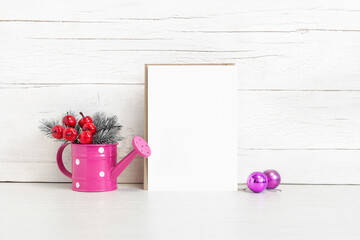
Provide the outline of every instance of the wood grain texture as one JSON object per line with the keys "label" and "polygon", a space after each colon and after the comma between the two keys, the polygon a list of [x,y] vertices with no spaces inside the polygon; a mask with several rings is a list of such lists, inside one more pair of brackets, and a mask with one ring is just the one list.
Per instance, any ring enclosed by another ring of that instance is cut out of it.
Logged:
{"label": "wood grain texture", "polygon": [[[355,0],[348,0],[339,2],[322,0],[303,2],[276,0],[270,3],[263,1],[257,3],[233,1],[211,1],[206,4],[201,1],[186,1],[171,4],[161,1],[153,1],[150,5],[141,1],[121,4],[113,0],[74,3],[70,1],[52,1],[52,4],[43,5],[41,0],[33,1],[31,5],[20,0],[6,3],[0,10],[0,30],[2,47],[0,63],[2,75],[1,82],[82,83],[86,82],[129,83],[143,84],[143,63],[237,62],[239,66],[239,88],[243,89],[348,90],[360,90],[359,77],[360,50],[358,43],[360,39],[360,3]],[[21,67],[21,71],[14,71],[14,66]],[[187,3],[193,7],[187,8]]]}
{"label": "wood grain texture", "polygon": [[[18,162],[14,161],[0,162],[0,181],[7,182],[5,181],[24,182],[68,182],[72,181],[60,172],[56,163],[56,149],[54,149],[53,155],[48,158],[49,162],[36,162],[29,160],[30,161]],[[136,158],[121,174],[118,178],[118,183],[142,183],[143,181],[142,168],[143,170],[143,158]],[[64,153],[64,164],[71,173],[70,151],[68,149],[66,156]],[[122,149],[118,149],[118,153],[122,154],[125,151]],[[122,158],[118,157],[118,161]]]}
{"label": "wood grain texture", "polygon": [[358,107],[360,103],[360,92],[329,91],[305,91],[283,91],[279,92],[269,91],[242,91],[238,93],[239,107],[239,139],[240,143],[239,148],[244,149],[311,149],[339,149],[360,150],[360,110]]}
{"label": "wood grain texture", "polygon": [[239,149],[238,182],[244,183],[251,172],[258,171],[264,171],[268,169],[275,169],[281,174],[282,182],[286,183],[307,184],[360,184],[360,182],[357,177],[352,176],[353,174],[356,176],[360,169],[360,151],[356,150],[291,150],[286,149],[282,150],[245,150]]}
{"label": "wood grain texture", "polygon": [[[0,118],[1,133],[0,138],[1,146],[0,151],[1,175],[0,180],[59,181],[66,178],[59,177],[60,173],[54,174],[56,153],[60,143],[51,140],[42,135],[38,128],[40,120],[57,117],[61,120],[61,114],[71,109],[89,114],[100,111],[110,114],[114,114],[119,117],[119,121],[124,127],[120,134],[125,138],[118,146],[118,156],[119,160],[132,150],[131,139],[137,135],[143,135],[144,104],[143,99],[143,86],[90,84],[88,85],[27,85],[19,87],[6,89],[0,89],[0,108],[5,117]],[[143,177],[141,171],[143,162],[135,161],[136,171],[132,171],[132,176],[123,180],[126,182],[131,179],[131,182],[142,182]],[[70,161],[70,154],[68,149],[63,161]],[[40,163],[45,165],[35,169]]]}
{"label": "wood grain texture", "polygon": [[[0,121],[1,164],[10,164],[0,170],[9,173],[3,180],[24,179],[17,174],[26,171],[29,164],[44,162],[51,166],[57,145],[43,138],[37,129],[39,119],[58,115],[70,108],[92,112],[103,109],[119,115],[125,127],[123,132],[127,138],[120,150],[121,155],[131,148],[129,139],[135,134],[143,135],[144,63],[210,63],[233,62],[238,64],[239,116],[239,168],[278,165],[277,158],[283,154],[287,161],[282,171],[286,174],[292,172],[291,178],[283,179],[290,182],[359,182],[357,178],[347,178],[356,172],[360,147],[358,142],[360,91],[360,2],[356,0],[334,0],[294,1],[280,0],[255,2],[231,0],[190,1],[172,2],[156,0],[150,2],[140,1],[95,0],[90,2],[84,0],[72,1],[15,0],[2,2],[0,10],[0,108],[3,116]],[[317,167],[321,161],[329,157],[331,151],[333,167],[323,165],[323,172],[337,168],[339,172],[333,177],[322,175],[319,179],[308,173],[293,171],[297,166],[302,167],[298,154],[312,160]],[[45,174],[42,169],[30,176],[29,180],[59,181],[59,177]],[[142,182],[142,164],[137,164],[133,171],[135,176],[121,180],[127,182]],[[352,159],[353,168],[346,171],[342,167],[343,159]],[[25,138],[11,135],[15,129],[7,126],[11,123]],[[240,171],[239,181],[244,182],[244,172]],[[242,151],[247,152],[248,159],[242,159]],[[19,169],[10,169],[14,163]],[[67,97],[77,101],[74,105]],[[100,87],[100,104],[97,96]],[[77,93],[71,94],[72,88]]]}

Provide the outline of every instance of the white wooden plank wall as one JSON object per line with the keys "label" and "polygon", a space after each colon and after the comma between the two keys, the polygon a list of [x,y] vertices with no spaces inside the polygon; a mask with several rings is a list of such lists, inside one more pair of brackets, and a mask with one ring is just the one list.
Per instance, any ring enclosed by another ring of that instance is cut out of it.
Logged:
{"label": "white wooden plank wall", "polygon": [[[360,2],[355,0],[337,0],[293,1],[286,0],[260,1],[219,0],[213,1],[119,1],[115,0],[87,1],[6,0],[0,3],[0,181],[67,181],[56,168],[55,156],[58,145],[44,138],[36,127],[40,119],[59,115],[70,108],[89,113],[100,110],[118,115],[124,126],[123,134],[126,139],[119,147],[120,158],[130,150],[132,135],[143,135],[143,117],[144,63],[210,63],[233,62],[238,63],[239,75],[239,182],[244,182],[251,171],[275,168],[281,172],[285,183],[359,183],[360,157]],[[120,182],[142,182],[142,160],[138,159],[119,177]]]}

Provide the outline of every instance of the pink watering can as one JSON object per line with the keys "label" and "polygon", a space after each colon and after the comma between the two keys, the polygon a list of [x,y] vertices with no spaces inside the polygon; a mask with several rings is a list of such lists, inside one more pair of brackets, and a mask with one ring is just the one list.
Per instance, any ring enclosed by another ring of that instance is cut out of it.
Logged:
{"label": "pink watering can", "polygon": [[[72,188],[74,191],[89,192],[96,192],[109,191],[117,189],[117,178],[121,173],[131,162],[137,155],[144,157],[148,157],[152,154],[150,148],[145,140],[137,136],[133,138],[132,143],[134,150],[132,151],[118,163],[116,165],[117,159],[117,144],[103,144],[99,145],[95,144],[84,144],[65,143],[58,149],[57,156],[57,163],[60,170],[64,175],[72,179]],[[63,163],[62,156],[64,148],[70,144],[71,144],[72,156],[72,173],[66,169]]]}

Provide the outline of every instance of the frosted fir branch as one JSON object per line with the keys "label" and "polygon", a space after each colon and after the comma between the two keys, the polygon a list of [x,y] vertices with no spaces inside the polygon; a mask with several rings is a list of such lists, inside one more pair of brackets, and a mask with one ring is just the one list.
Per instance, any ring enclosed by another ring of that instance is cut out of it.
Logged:
{"label": "frosted fir branch", "polygon": [[[118,122],[118,117],[114,115],[109,117],[104,113],[98,112],[92,115],[93,123],[97,128],[97,133],[93,137],[93,144],[115,144],[123,139],[120,135],[120,131],[123,127]],[[65,139],[57,139],[53,138],[51,129],[56,125],[62,125],[62,118],[58,121],[52,119],[48,120],[41,120],[39,128],[45,136],[62,143],[67,142]],[[70,110],[63,114],[62,117],[67,115],[71,115],[75,117],[77,122],[76,127],[75,125],[75,129],[79,135],[82,131],[78,123],[79,120],[75,112]],[[79,143],[78,138],[72,143]]]}
{"label": "frosted fir branch", "polygon": [[42,119],[40,122],[39,128],[42,133],[43,131],[43,133],[46,137],[50,138],[55,141],[60,142],[66,142],[66,140],[64,139],[57,139],[52,136],[52,131],[51,131],[53,127],[57,125],[62,125],[57,121],[52,119],[48,120]]}
{"label": "frosted fir branch", "polygon": [[108,117],[103,113],[98,112],[93,115],[93,123],[97,128],[97,132],[93,137],[93,144],[114,144],[123,139],[120,135],[120,130],[122,129],[122,125],[118,124],[118,120],[117,116],[113,115],[115,116]]}

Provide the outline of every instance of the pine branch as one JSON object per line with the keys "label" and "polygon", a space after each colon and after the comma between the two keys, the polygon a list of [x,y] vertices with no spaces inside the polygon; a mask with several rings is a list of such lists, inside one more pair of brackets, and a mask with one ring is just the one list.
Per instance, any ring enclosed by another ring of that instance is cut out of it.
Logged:
{"label": "pine branch", "polygon": [[[120,130],[122,129],[122,125],[119,124],[117,116],[108,117],[103,113],[98,112],[93,115],[92,120],[93,118],[93,123],[97,128],[97,133],[93,137],[93,144],[115,144],[123,139],[120,135]],[[56,125],[62,125],[60,121],[56,121],[52,119],[50,120],[42,120],[40,123],[39,129],[43,132],[45,136],[59,142],[68,142],[64,139],[57,139],[53,138],[51,129]],[[77,123],[75,129],[79,135],[82,131],[78,123],[78,119],[76,119]],[[69,111],[62,115],[63,117],[67,115],[71,115],[75,117],[77,116],[73,111]],[[78,138],[72,143],[79,143]]]}
{"label": "pine branch", "polygon": [[98,112],[93,115],[93,123],[97,128],[97,132],[93,137],[93,144],[114,144],[123,139],[120,135],[120,130],[122,129],[122,125],[119,125],[117,116],[108,117],[103,113]]}
{"label": "pine branch", "polygon": [[62,139],[55,139],[52,135],[52,128],[56,125],[61,125],[58,123],[60,122],[52,119],[48,120],[46,120],[45,119],[41,121],[40,124],[39,128],[43,134],[47,137],[59,142],[66,142],[66,140]]}

